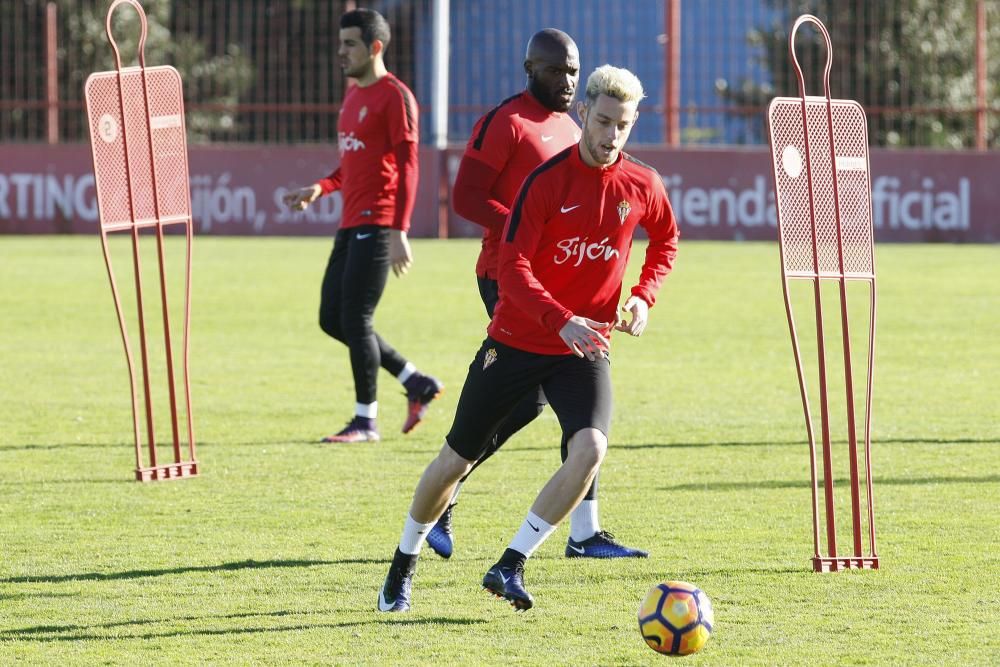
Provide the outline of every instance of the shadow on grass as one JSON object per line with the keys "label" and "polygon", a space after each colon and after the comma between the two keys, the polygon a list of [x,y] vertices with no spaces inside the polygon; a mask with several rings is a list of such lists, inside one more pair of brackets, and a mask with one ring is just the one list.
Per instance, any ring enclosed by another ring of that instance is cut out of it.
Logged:
{"label": "shadow on grass", "polygon": [[[732,441],[710,442],[677,442],[655,443],[612,443],[610,447],[618,449],[639,449],[662,448],[672,449],[720,447],[780,447],[795,446],[808,447],[808,442],[804,438],[800,440],[786,441]],[[873,447],[889,445],[1000,445],[1000,440],[993,438],[976,439],[972,438],[951,439],[943,438],[891,438],[873,440]],[[847,440],[832,440],[833,445],[847,445]]]}
{"label": "shadow on grass", "polygon": [[[788,441],[744,441],[643,443],[613,442],[611,446],[621,449],[671,448],[746,447],[805,446],[807,442],[804,438]],[[928,445],[966,445],[973,444],[1000,445],[1000,438],[875,438],[873,445],[921,444]],[[134,446],[132,442],[112,443],[75,443],[31,443],[16,445],[0,445],[0,454],[6,451],[51,450],[71,448],[113,448]],[[220,442],[206,441],[197,443],[197,447],[255,447],[313,445],[323,448],[330,446],[315,439],[291,439],[279,441],[272,440],[229,442]],[[551,447],[520,447],[514,447],[522,451],[547,451]],[[847,440],[833,440],[834,444],[846,444]],[[418,454],[427,454],[420,450]]]}
{"label": "shadow on grass", "polygon": [[264,617],[277,617],[293,615],[304,615],[321,613],[317,611],[297,611],[284,610],[272,612],[254,612],[201,616],[182,616],[169,619],[157,619],[135,620],[96,624],[88,626],[72,624],[68,625],[43,625],[4,631],[0,631],[0,636],[7,634],[27,635],[51,633],[62,633],[80,631],[144,625],[160,623],[194,621],[213,619],[234,619]]}
{"label": "shadow on grass", "polygon": [[608,448],[625,450],[632,449],[656,449],[660,448],[677,449],[718,447],[787,447],[805,444],[799,441],[730,441],[708,442],[676,442],[654,443],[616,443],[612,441]]}
{"label": "shadow on grass", "polygon": [[[942,445],[960,445],[973,444],[1000,445],[1000,439],[996,438],[891,438],[886,439],[877,439],[873,440],[873,446],[879,444],[919,444]],[[838,443],[846,443],[846,441],[835,441]]]}
{"label": "shadow on grass", "polygon": [[[765,480],[741,482],[697,483],[683,484],[659,487],[660,491],[728,491],[762,489],[770,489],[811,488],[811,481],[806,480]],[[887,486],[913,486],[943,484],[991,484],[1000,483],[1000,475],[986,475],[984,476],[951,476],[900,478],[882,478],[876,476],[873,481],[874,487]],[[835,478],[834,485],[848,485],[850,481],[846,478]],[[823,486],[823,480],[819,479],[819,485]]]}
{"label": "shadow on grass", "polygon": [[249,560],[206,566],[190,566],[164,569],[134,570],[121,572],[103,573],[96,572],[61,575],[35,575],[4,578],[0,579],[0,583],[59,583],[71,581],[98,581],[132,579],[201,572],[207,573],[216,572],[278,568],[295,568],[347,564],[389,564],[391,559],[363,558],[355,559],[323,560],[277,560],[259,561]]}
{"label": "shadow on grass", "polygon": [[[57,450],[76,448],[109,448],[134,447],[134,443],[129,440],[116,443],[102,442],[43,443],[27,443],[11,445],[0,445],[0,454],[6,451]],[[272,440],[237,442],[224,442],[200,441],[196,440],[196,447],[238,446],[242,447],[255,446],[316,445],[325,445],[318,439],[293,439],[278,441]],[[172,446],[169,440],[157,442],[157,448],[163,447],[168,449]]]}
{"label": "shadow on grass", "polygon": [[45,479],[0,481],[0,486],[25,486],[55,484],[114,484],[135,483],[134,477],[124,476],[113,478],[92,478],[88,479],[84,478],[74,479]]}
{"label": "shadow on grass", "polygon": [[172,631],[146,632],[123,636],[118,633],[103,633],[99,631],[133,627],[219,620],[233,620],[263,618],[279,618],[289,616],[304,616],[335,613],[331,610],[317,611],[302,611],[282,610],[273,612],[257,612],[201,616],[184,616],[175,618],[134,620],[85,626],[81,625],[46,625],[0,631],[0,641],[44,642],[94,640],[145,640],[162,638],[200,636],[217,636],[346,628],[379,625],[390,621],[394,625],[450,625],[463,626],[489,623],[486,619],[439,617],[426,618],[390,616],[377,617],[367,620],[336,623],[303,623],[275,627],[263,626],[192,630],[188,629]]}
{"label": "shadow on grass", "polygon": [[79,593],[40,592],[39,592],[26,593],[6,594],[0,593],[0,601],[11,601],[34,598],[51,598],[74,597],[79,597]]}
{"label": "shadow on grass", "polygon": [[[665,442],[655,443],[637,443],[616,441],[612,438],[610,446],[611,450],[672,449],[696,449],[718,447],[799,447],[808,448],[807,439],[785,440],[748,441]],[[1000,445],[1000,440],[993,438],[976,439],[972,438],[949,439],[945,438],[890,438],[873,440],[873,447],[885,445],[990,445]],[[520,451],[547,451],[553,448],[549,446],[528,446],[522,447],[515,444],[510,449]],[[847,440],[832,440],[833,445],[847,445]]]}
{"label": "shadow on grass", "polygon": [[772,575],[797,574],[805,574],[814,575],[811,560],[804,559],[801,567],[780,566],[764,567],[748,567],[736,566],[721,568],[693,570],[683,570],[678,574],[679,578],[689,577],[688,581],[711,576],[728,576],[749,574]]}
{"label": "shadow on grass", "polygon": [[124,446],[134,446],[132,442],[126,443],[113,443],[73,442],[71,443],[29,443],[13,445],[0,445],[0,453],[7,451],[53,450],[59,450],[71,448],[116,448]]}

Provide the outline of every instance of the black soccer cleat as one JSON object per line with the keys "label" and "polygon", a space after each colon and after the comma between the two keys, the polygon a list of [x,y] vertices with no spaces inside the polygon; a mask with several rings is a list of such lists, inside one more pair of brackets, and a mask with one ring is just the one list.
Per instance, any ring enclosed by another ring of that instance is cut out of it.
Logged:
{"label": "black soccer cleat", "polygon": [[450,504],[439,519],[431,529],[427,536],[427,543],[437,555],[445,559],[449,559],[453,552],[452,511],[454,504]]}
{"label": "black soccer cleat", "polygon": [[606,531],[599,531],[586,540],[579,542],[569,538],[565,551],[565,556],[569,558],[596,558],[600,559],[621,558],[645,558],[649,556],[648,552],[635,548],[628,547],[617,542],[612,534]]}
{"label": "black soccer cleat", "polygon": [[410,610],[410,601],[412,586],[412,580],[417,560],[416,556],[403,554],[397,549],[393,561],[382,588],[379,593],[378,610],[384,612],[405,612]]}
{"label": "black soccer cleat", "polygon": [[506,599],[518,611],[525,611],[533,607],[533,597],[524,589],[523,576],[523,566],[507,567],[497,563],[484,576],[482,585],[487,591],[500,598]]}

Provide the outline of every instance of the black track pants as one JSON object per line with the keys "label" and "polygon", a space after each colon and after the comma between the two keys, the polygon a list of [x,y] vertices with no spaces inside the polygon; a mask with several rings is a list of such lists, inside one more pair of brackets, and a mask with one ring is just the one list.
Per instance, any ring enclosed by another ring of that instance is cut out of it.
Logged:
{"label": "black track pants", "polygon": [[349,347],[357,402],[367,404],[375,402],[377,394],[377,374],[380,366],[395,376],[403,370],[406,360],[373,330],[373,315],[386,285],[390,264],[390,228],[370,225],[338,230],[322,283],[319,322],[323,331]]}

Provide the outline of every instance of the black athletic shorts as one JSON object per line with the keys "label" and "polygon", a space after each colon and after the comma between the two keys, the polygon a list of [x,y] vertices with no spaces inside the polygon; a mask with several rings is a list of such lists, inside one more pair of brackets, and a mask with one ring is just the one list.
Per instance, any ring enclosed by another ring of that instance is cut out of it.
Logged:
{"label": "black athletic shorts", "polygon": [[594,428],[608,436],[612,409],[612,390],[609,359],[592,361],[572,355],[544,355],[518,350],[487,337],[471,364],[457,407],[455,419],[447,437],[448,445],[466,460],[478,460],[486,450],[496,430],[523,397],[541,386],[560,423],[564,438],[568,439],[581,429]]}

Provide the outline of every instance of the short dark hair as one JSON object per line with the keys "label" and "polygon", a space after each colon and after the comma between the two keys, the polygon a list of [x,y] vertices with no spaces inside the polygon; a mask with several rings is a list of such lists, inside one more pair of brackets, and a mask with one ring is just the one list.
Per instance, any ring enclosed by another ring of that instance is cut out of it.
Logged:
{"label": "short dark hair", "polygon": [[355,27],[360,28],[362,40],[367,47],[371,47],[373,41],[378,40],[382,42],[384,47],[388,45],[391,35],[389,24],[383,16],[375,10],[364,8],[359,8],[344,13],[340,20],[340,29]]}

